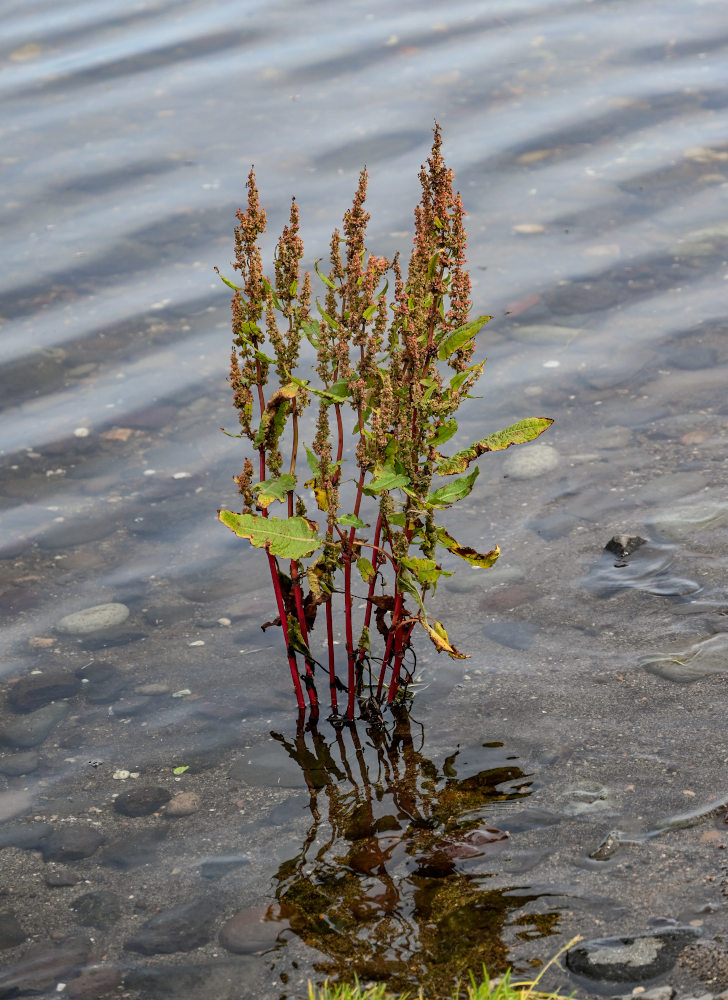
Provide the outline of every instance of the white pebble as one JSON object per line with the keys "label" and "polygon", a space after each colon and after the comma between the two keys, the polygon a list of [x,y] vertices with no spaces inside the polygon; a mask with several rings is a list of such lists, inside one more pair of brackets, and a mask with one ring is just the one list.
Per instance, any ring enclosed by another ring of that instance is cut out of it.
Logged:
{"label": "white pebble", "polygon": [[189,643],[188,644],[189,647],[197,647],[206,645],[204,640],[197,640]]}
{"label": "white pebble", "polygon": [[190,689],[182,689],[173,693],[171,697],[175,698],[179,698],[184,697],[192,693]]}
{"label": "white pebble", "polygon": [[74,429],[73,433],[76,437],[80,438],[84,438],[89,436],[90,430],[86,427],[81,426]]}
{"label": "white pebble", "polygon": [[130,776],[130,772],[124,769],[120,769],[115,771],[112,776],[113,779],[118,780],[127,780]]}
{"label": "white pebble", "polygon": [[181,471],[173,474],[172,478],[176,480],[191,478],[192,473]]}

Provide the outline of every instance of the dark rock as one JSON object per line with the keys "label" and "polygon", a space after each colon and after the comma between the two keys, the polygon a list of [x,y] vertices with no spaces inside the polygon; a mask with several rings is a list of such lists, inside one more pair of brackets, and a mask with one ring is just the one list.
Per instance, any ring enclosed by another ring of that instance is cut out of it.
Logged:
{"label": "dark rock", "polygon": [[165,788],[161,786],[139,786],[122,793],[114,800],[114,807],[116,811],[126,816],[133,817],[147,816],[155,812],[171,799],[171,793]]}
{"label": "dark rock", "polygon": [[22,776],[31,773],[37,769],[39,762],[38,754],[33,751],[27,751],[25,752],[3,756],[0,760],[0,773],[10,777]]}
{"label": "dark rock", "polygon": [[40,848],[42,842],[53,833],[53,827],[48,824],[38,822],[30,824],[3,824],[0,828],[0,850],[7,847],[14,847],[29,850],[35,850]]}
{"label": "dark rock", "polygon": [[46,885],[52,888],[61,887],[67,887],[75,885],[80,881],[80,876],[68,869],[48,870],[45,875],[45,881]]}
{"label": "dark rock", "polygon": [[91,945],[88,938],[74,936],[57,945],[41,942],[31,945],[17,964],[0,972],[0,998],[11,997],[26,993],[42,993],[55,987],[56,983],[73,976],[85,963],[90,953]]}
{"label": "dark rock", "polygon": [[92,664],[78,671],[78,675],[81,680],[87,682],[83,684],[83,694],[90,703],[109,703],[118,699],[124,692],[128,685],[127,678],[116,668],[109,663],[100,662]]}
{"label": "dark rock", "polygon": [[664,974],[672,968],[683,949],[701,935],[701,931],[696,927],[684,926],[663,929],[632,936],[618,936],[583,942],[572,947],[566,954],[566,964],[570,971],[592,980],[625,983],[642,983]]}
{"label": "dark rock", "polygon": [[53,832],[39,844],[45,861],[65,862],[80,860],[91,856],[104,841],[103,835],[94,829],[87,827],[68,827]]}
{"label": "dark rock", "polygon": [[106,890],[87,892],[78,897],[69,906],[77,915],[78,922],[84,926],[91,926],[106,930],[121,919],[121,908],[120,901],[116,894]]}
{"label": "dark rock", "polygon": [[501,645],[518,650],[527,650],[531,648],[536,634],[538,630],[531,624],[523,622],[496,622],[484,625],[484,631],[487,637]]}
{"label": "dark rock", "polygon": [[67,995],[77,1000],[96,1000],[107,995],[115,990],[121,984],[122,978],[121,971],[113,966],[103,965],[86,967],[80,975],[69,983],[66,990]]}
{"label": "dark rock", "polygon": [[65,702],[55,702],[47,705],[29,714],[7,721],[0,731],[0,742],[15,748],[28,749],[39,745],[45,740],[52,730],[69,713],[69,705]]}
{"label": "dark rock", "polygon": [[227,855],[211,858],[206,860],[202,863],[200,871],[201,877],[210,880],[216,880],[233,871],[249,863],[248,858],[238,855]]}
{"label": "dark rock", "polygon": [[24,677],[11,688],[8,695],[8,706],[17,713],[29,713],[48,703],[72,697],[77,693],[80,687],[80,680],[73,673],[52,669],[42,673]]}
{"label": "dark rock", "polygon": [[253,954],[268,950],[274,946],[280,934],[290,926],[287,920],[270,919],[268,907],[257,907],[238,912],[226,922],[220,930],[219,939],[220,943],[227,951],[237,954]]}
{"label": "dark rock", "polygon": [[627,558],[642,545],[647,541],[639,536],[630,536],[622,534],[613,536],[605,545],[605,550],[612,553],[622,559]]}
{"label": "dark rock", "polygon": [[20,944],[26,940],[28,936],[11,910],[0,912],[0,950],[14,947]]}
{"label": "dark rock", "polygon": [[140,835],[138,834],[131,838],[127,836],[120,837],[112,841],[105,847],[100,856],[101,863],[106,866],[118,868],[122,870],[129,870],[154,862],[160,844],[167,835],[168,830],[166,826],[156,828]]}
{"label": "dark rock", "polygon": [[211,939],[214,932],[213,923],[221,911],[221,905],[206,897],[201,897],[159,913],[144,923],[134,935],[124,943],[124,949],[148,955],[188,951],[208,943]]}

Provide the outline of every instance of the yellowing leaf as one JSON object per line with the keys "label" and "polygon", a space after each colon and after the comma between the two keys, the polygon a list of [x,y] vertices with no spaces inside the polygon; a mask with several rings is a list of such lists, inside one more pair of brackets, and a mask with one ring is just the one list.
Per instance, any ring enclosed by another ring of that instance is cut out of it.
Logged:
{"label": "yellowing leaf", "polygon": [[469,654],[463,654],[454,646],[450,642],[446,631],[441,622],[433,620],[432,626],[425,619],[419,619],[420,623],[428,633],[438,653],[445,651],[452,659],[460,659],[469,658]]}
{"label": "yellowing leaf", "polygon": [[500,554],[500,550],[498,546],[486,553],[480,553],[468,546],[460,545],[443,527],[437,527],[438,542],[454,554],[467,561],[472,565],[479,568],[490,568],[497,560]]}
{"label": "yellowing leaf", "polygon": [[321,546],[322,540],[318,535],[318,527],[315,522],[299,516],[284,519],[264,517],[252,514],[239,514],[225,510],[218,511],[219,520],[239,536],[246,538],[256,547],[265,548],[270,554],[291,559],[299,559],[310,555]]}
{"label": "yellowing leaf", "polygon": [[449,458],[441,456],[437,466],[437,472],[441,475],[450,475],[464,471],[470,463],[486,452],[503,450],[513,445],[532,441],[550,427],[554,420],[550,418],[526,418],[517,423],[484,438]]}

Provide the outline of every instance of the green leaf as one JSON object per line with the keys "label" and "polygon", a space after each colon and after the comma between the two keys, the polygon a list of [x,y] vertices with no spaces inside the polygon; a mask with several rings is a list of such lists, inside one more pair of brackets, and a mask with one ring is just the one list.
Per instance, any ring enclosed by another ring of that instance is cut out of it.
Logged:
{"label": "green leaf", "polygon": [[323,544],[318,535],[318,525],[314,522],[299,516],[283,519],[273,517],[269,518],[252,514],[239,514],[221,509],[218,513],[220,521],[227,526],[237,535],[248,539],[255,547],[264,548],[272,555],[292,559],[299,559],[310,555]]}
{"label": "green leaf", "polygon": [[364,582],[369,583],[371,579],[376,573],[373,565],[369,560],[364,557],[360,557],[357,561],[356,566]]}
{"label": "green leaf", "polygon": [[443,571],[435,560],[412,557],[404,557],[400,559],[400,563],[409,569],[419,584],[423,586],[431,586],[436,584],[441,575],[452,576],[451,572]]}
{"label": "green leaf", "polygon": [[397,575],[396,582],[396,588],[398,593],[408,594],[413,597],[423,614],[425,616],[425,610],[421,595],[415,584],[414,578],[406,567],[400,569]]}
{"label": "green leaf", "polygon": [[257,484],[253,488],[253,492],[258,494],[257,503],[262,507],[267,508],[275,499],[283,503],[287,498],[288,492],[294,489],[296,485],[296,477],[289,474],[284,474],[280,476],[268,479]]}
{"label": "green leaf", "polygon": [[311,344],[318,349],[320,330],[319,320],[308,320],[301,323],[301,328],[304,334]]}
{"label": "green leaf", "polygon": [[465,560],[473,566],[479,568],[490,568],[497,560],[500,554],[500,550],[498,546],[486,553],[480,553],[468,546],[461,545],[442,527],[437,527],[436,530],[439,543],[454,554]]}
{"label": "green leaf", "polygon": [[378,307],[378,303],[374,303],[365,309],[362,315],[365,321],[369,321],[376,311]]}
{"label": "green leaf", "polygon": [[552,425],[554,419],[548,418],[526,418],[517,423],[484,438],[449,458],[443,456],[438,463],[437,472],[441,475],[449,475],[464,471],[470,463],[486,452],[503,450],[513,445],[525,443],[535,439]]}
{"label": "green leaf", "polygon": [[453,481],[429,494],[427,497],[427,503],[435,507],[441,508],[446,507],[453,503],[458,501],[468,495],[472,490],[476,478],[480,470],[476,467],[469,475]]}
{"label": "green leaf", "polygon": [[295,297],[297,290],[297,281],[293,280],[290,285],[288,291],[289,294],[292,298]]}
{"label": "green leaf", "polygon": [[189,769],[189,764],[184,766],[178,766],[173,769],[173,775],[180,775],[184,773]]}
{"label": "green leaf", "polygon": [[457,392],[466,380],[473,377],[477,380],[482,373],[485,365],[485,359],[461,372],[456,373],[450,380],[450,388],[451,392]]}
{"label": "green leaf", "polygon": [[351,389],[348,381],[344,378],[340,378],[323,393],[336,402],[342,402],[348,398],[351,394]]}
{"label": "green leaf", "polygon": [[433,277],[437,266],[439,255],[442,249],[438,248],[429,260],[427,274],[427,280],[430,281]]}
{"label": "green leaf", "polygon": [[222,275],[217,267],[214,267],[214,269],[223,283],[235,291],[241,291],[242,287],[235,284],[230,280],[223,275]]}
{"label": "green leaf", "polygon": [[324,284],[332,290],[336,290],[336,286],[334,282],[327,276],[322,273],[319,269],[318,264],[324,258],[319,258],[314,262],[314,267],[317,274]]}
{"label": "green leaf", "polygon": [[319,459],[313,451],[304,445],[305,450],[309,467],[314,477],[318,476],[320,472],[320,468]]}
{"label": "green leaf", "polygon": [[370,526],[358,517],[352,514],[345,514],[337,519],[337,523],[341,525],[353,527],[359,529],[363,529]]}
{"label": "green leaf", "polygon": [[335,329],[339,329],[339,322],[328,315],[318,301],[317,301],[316,305],[319,312],[322,317],[329,325]]}
{"label": "green leaf", "polygon": [[381,468],[376,470],[374,478],[364,487],[364,491],[367,495],[371,495],[411,485],[408,477],[397,473],[391,468]]}
{"label": "green leaf", "polygon": [[450,439],[456,432],[458,428],[457,423],[454,418],[451,418],[443,423],[441,427],[437,430],[436,436],[428,441],[429,445],[436,447]]}
{"label": "green leaf", "polygon": [[473,320],[461,327],[445,335],[438,345],[438,360],[445,361],[454,353],[475,337],[482,326],[489,321],[492,317],[487,315],[482,315]]}

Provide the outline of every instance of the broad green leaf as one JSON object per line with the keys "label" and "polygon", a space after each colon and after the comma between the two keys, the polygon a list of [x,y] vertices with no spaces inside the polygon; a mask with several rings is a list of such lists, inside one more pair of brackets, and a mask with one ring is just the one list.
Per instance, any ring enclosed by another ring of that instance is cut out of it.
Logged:
{"label": "broad green leaf", "polygon": [[184,773],[189,769],[189,765],[185,765],[183,766],[178,766],[173,769],[173,775],[180,775]]}
{"label": "broad green leaf", "polygon": [[357,561],[356,566],[364,582],[369,583],[371,579],[375,574],[376,572],[372,563],[364,557],[360,557]]}
{"label": "broad green leaf", "polygon": [[347,380],[340,378],[323,393],[328,397],[332,399],[336,402],[342,402],[351,395],[351,389]]}
{"label": "broad green leaf", "polygon": [[458,427],[457,423],[454,418],[451,418],[444,422],[437,432],[434,438],[430,439],[428,442],[429,445],[436,447],[450,439],[457,431]]}
{"label": "broad green leaf", "polygon": [[434,491],[427,496],[427,503],[435,507],[443,508],[458,501],[468,495],[472,490],[476,478],[480,470],[476,467],[469,475],[458,479]]}
{"label": "broad green leaf", "polygon": [[321,546],[322,540],[318,535],[318,527],[315,522],[299,516],[283,519],[274,517],[268,518],[252,514],[239,514],[225,510],[218,511],[219,520],[237,535],[248,539],[255,547],[264,548],[272,555],[292,559],[299,559],[310,555]]}
{"label": "broad green leaf", "polygon": [[341,525],[353,527],[359,529],[363,529],[370,526],[353,514],[345,514],[337,519],[337,523]]}
{"label": "broad green leaf", "polygon": [[281,434],[284,426],[291,399],[295,397],[299,387],[294,381],[284,386],[281,386],[272,394],[267,403],[257,432],[254,441],[254,446],[258,448],[265,447],[266,450],[272,450]]}
{"label": "broad green leaf", "polygon": [[396,512],[388,516],[388,522],[393,525],[404,528],[406,524],[406,515],[402,512]]}
{"label": "broad green leaf", "polygon": [[451,552],[465,560],[475,567],[482,568],[490,568],[497,560],[500,554],[500,550],[498,546],[486,553],[480,553],[468,546],[460,545],[442,526],[436,529],[439,543]]}
{"label": "broad green leaf", "polygon": [[400,560],[401,564],[407,567],[412,573],[414,577],[421,586],[429,586],[436,585],[441,575],[452,576],[451,572],[443,571],[434,559],[428,559],[412,557],[405,557]]}
{"label": "broad green leaf", "polygon": [[253,488],[253,492],[258,494],[257,503],[262,507],[267,508],[275,499],[283,503],[287,498],[288,492],[294,489],[296,485],[296,477],[289,474],[284,474],[278,477],[267,479],[257,484]]}
{"label": "broad green leaf", "polygon": [[326,286],[333,290],[336,290],[336,286],[334,282],[327,276],[322,273],[319,268],[318,265],[323,258],[320,258],[315,261],[314,266],[316,272],[319,277]]}
{"label": "broad green leaf", "polygon": [[408,477],[397,473],[391,468],[381,468],[376,471],[375,477],[364,487],[364,491],[367,495],[371,495],[411,485]]}
{"label": "broad green leaf", "polygon": [[215,266],[214,269],[220,278],[227,286],[236,291],[241,291],[242,287],[235,284],[230,280],[220,273],[219,269]]}
{"label": "broad green leaf", "polygon": [[288,290],[289,294],[292,298],[295,297],[297,290],[297,281],[293,280],[290,285]]}
{"label": "broad green leaf", "polygon": [[526,418],[517,423],[484,438],[449,458],[443,456],[438,463],[437,472],[441,475],[449,475],[464,471],[470,463],[486,452],[502,450],[514,445],[528,442],[536,438],[551,426],[553,419],[549,418]]}
{"label": "broad green leaf", "polygon": [[438,345],[438,360],[445,361],[454,353],[475,337],[482,326],[489,321],[492,317],[487,315],[482,315],[473,320],[461,327],[445,335]]}
{"label": "broad green leaf", "polygon": [[428,633],[438,652],[446,652],[452,659],[460,659],[469,658],[469,656],[460,652],[457,648],[450,643],[447,633],[441,622],[433,620],[432,626],[425,620],[420,619],[420,623]]}
{"label": "broad green leaf", "polygon": [[301,322],[301,328],[304,334],[312,345],[318,349],[320,330],[320,326],[318,320],[309,320]]}

